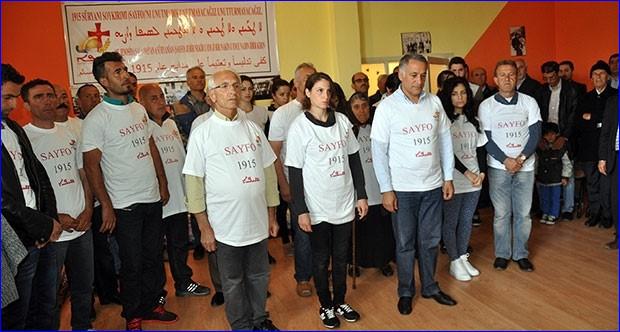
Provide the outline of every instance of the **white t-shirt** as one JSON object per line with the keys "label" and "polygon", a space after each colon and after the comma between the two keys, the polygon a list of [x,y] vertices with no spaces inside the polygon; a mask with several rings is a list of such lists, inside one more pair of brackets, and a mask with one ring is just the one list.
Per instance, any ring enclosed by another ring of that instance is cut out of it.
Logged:
{"label": "white t-shirt", "polygon": [[168,189],[170,196],[168,203],[163,206],[163,213],[162,217],[165,218],[179,213],[188,212],[185,203],[185,199],[184,180],[182,175],[182,171],[185,160],[185,151],[179,131],[173,119],[168,118],[164,120],[161,127],[155,122],[150,119],[150,124],[153,128],[152,136],[158,148],[165,171],[168,184]]}
{"label": "white t-shirt", "polygon": [[254,123],[241,116],[231,122],[213,116],[197,128],[190,136],[183,174],[204,177],[206,194],[208,217],[217,241],[236,247],[246,246],[260,242],[268,237],[268,224],[267,205],[265,195],[265,179],[264,168],[272,164],[276,158],[262,130]]}
{"label": "white t-shirt", "polygon": [[[512,99],[517,98],[516,104],[505,105],[497,101],[495,98],[488,98],[481,103],[479,109],[479,116],[482,127],[484,131],[491,131],[491,138],[505,155],[512,158],[516,157],[521,154],[529,138],[529,126],[530,126],[541,120],[540,110],[535,99],[525,94],[516,92]],[[532,154],[523,164],[521,171],[534,171],[535,154]],[[505,170],[503,163],[495,159],[490,154],[487,156],[488,166],[493,168]]]}
{"label": "white t-shirt", "polygon": [[342,224],[352,221],[355,216],[355,195],[348,155],[359,151],[359,145],[352,130],[352,125],[345,115],[335,112],[336,123],[329,127],[325,127],[313,124],[305,115],[297,117],[290,126],[288,133],[285,165],[302,169],[304,181],[304,194],[312,225],[324,222],[332,224]]}
{"label": "white t-shirt", "polygon": [[429,191],[442,186],[444,179],[441,164],[441,144],[439,136],[448,133],[450,129],[450,122],[438,97],[427,93],[422,94],[418,103],[414,103],[407,98],[400,87],[391,95],[382,101],[376,109],[371,134],[371,140],[388,144],[389,166],[393,189],[397,191]]}
{"label": "white t-shirt", "polygon": [[253,107],[252,111],[245,113],[248,119],[252,121],[258,125],[264,131],[266,124],[269,120],[269,113],[265,107],[256,105],[253,105]]}
{"label": "white t-shirt", "polygon": [[215,113],[211,110],[207,112],[202,114],[195,118],[193,122],[192,123],[190,130],[190,135],[199,125],[203,123],[208,119]]}
{"label": "white t-shirt", "polygon": [[[298,116],[303,113],[302,104],[295,99],[275,110],[271,120],[269,132],[269,141],[278,141],[282,142],[280,156],[278,156],[283,163],[286,159],[286,149],[288,132],[291,125]],[[288,169],[284,166],[284,173],[287,180],[288,180]]]}
{"label": "white t-shirt", "polygon": [[1,132],[2,143],[7,150],[12,159],[14,165],[19,178],[26,206],[33,209],[37,208],[35,193],[31,187],[29,181],[26,171],[21,149],[16,133],[13,132],[3,120],[2,122],[3,126]]}
{"label": "white t-shirt", "polygon": [[371,131],[371,125],[367,125],[360,128],[357,139],[360,146],[359,153],[363,169],[365,182],[365,188],[368,199],[368,205],[370,206],[382,204],[382,197],[378,182],[374,172],[371,150],[371,141],[370,137]]}
{"label": "white t-shirt", "polygon": [[[78,170],[84,168],[78,139],[68,127],[56,126],[51,129],[38,128],[30,123],[24,127],[32,146],[34,153],[45,169],[53,188],[56,199],[57,210],[59,214],[66,214],[75,219],[85,208],[85,195],[82,182]],[[63,231],[57,242],[69,241],[77,238],[82,235],[84,231]]]}
{"label": "white t-shirt", "polygon": [[77,137],[79,142],[81,140],[82,132],[82,121],[84,120],[74,117],[68,117],[68,120],[64,122],[55,122],[55,125],[65,127],[72,131],[76,138]]}
{"label": "white t-shirt", "polygon": [[149,140],[152,134],[152,128],[149,124],[147,114],[143,106],[135,102],[124,105],[114,105],[105,100],[100,103],[89,113],[83,123],[83,151],[87,152],[96,149],[102,151],[101,167],[107,192],[115,209],[124,208],[136,203],[152,203],[160,200],[159,188],[152,157],[150,153]]}
{"label": "white t-shirt", "polygon": [[[480,171],[478,164],[476,147],[484,146],[487,142],[487,138],[485,134],[477,131],[473,124],[468,122],[466,116],[462,115],[455,119],[451,126],[451,131],[453,150],[456,157],[468,170],[478,175]],[[459,171],[455,167],[453,174],[453,184],[456,194],[471,192],[481,190],[481,187],[474,187],[468,179]]]}

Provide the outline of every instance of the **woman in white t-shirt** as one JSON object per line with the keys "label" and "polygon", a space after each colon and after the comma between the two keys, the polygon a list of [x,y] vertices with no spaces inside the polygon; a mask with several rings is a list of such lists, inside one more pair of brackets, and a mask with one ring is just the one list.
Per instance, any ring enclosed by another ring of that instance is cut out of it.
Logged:
{"label": "woman in white t-shirt", "polygon": [[243,110],[249,119],[255,123],[264,131],[269,118],[268,112],[266,108],[262,106],[258,106],[254,104],[254,84],[251,78],[245,75],[241,75],[241,88],[240,101],[239,108]]}
{"label": "woman in white t-shirt", "polygon": [[356,135],[360,148],[359,153],[364,173],[365,185],[369,207],[368,214],[364,222],[356,224],[356,248],[357,265],[366,268],[379,268],[384,276],[391,276],[394,272],[390,264],[395,258],[395,242],[390,215],[383,207],[381,192],[374,172],[370,137],[372,121],[368,95],[357,91],[350,97],[346,111],[347,116],[354,125],[353,130]]}
{"label": "woman in white t-shirt", "polygon": [[469,262],[467,250],[472,230],[472,218],[477,206],[481,188],[486,173],[486,151],[484,147],[487,139],[477,119],[472,90],[466,80],[460,77],[454,77],[446,80],[439,95],[447,116],[451,121],[451,132],[453,149],[455,156],[455,168],[453,173],[454,197],[448,201],[444,201],[444,216],[442,228],[442,236],[450,261],[450,274],[456,279],[462,281],[470,281],[472,276],[479,276],[479,271]]}
{"label": "woman in white t-shirt", "polygon": [[[319,315],[325,327],[334,328],[340,325],[337,314],[350,322],[356,322],[361,316],[345,302],[346,284],[346,268],[353,221],[356,208],[361,220],[366,214],[368,208],[364,183],[364,177],[359,154],[359,146],[352,129],[352,125],[345,115],[334,111],[330,102],[334,83],[326,73],[314,73],[308,79],[303,92],[307,96],[302,105],[306,111],[294,120],[288,132],[285,164],[289,169],[290,186],[293,199],[291,208],[298,217],[300,229],[310,233],[313,259],[313,277],[320,304]],[[331,258],[333,295],[329,288],[328,270]]]}

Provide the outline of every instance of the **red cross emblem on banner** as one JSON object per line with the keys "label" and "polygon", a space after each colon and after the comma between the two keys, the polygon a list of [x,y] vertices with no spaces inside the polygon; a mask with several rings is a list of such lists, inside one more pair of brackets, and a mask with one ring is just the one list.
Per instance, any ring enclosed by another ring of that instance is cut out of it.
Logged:
{"label": "red cross emblem on banner", "polygon": [[110,32],[109,30],[103,31],[101,31],[101,23],[95,23],[96,29],[95,31],[88,31],[88,35],[89,37],[93,37],[93,36],[97,38],[98,45],[96,47],[101,48],[103,44],[102,41],[101,37],[104,36],[110,36]]}

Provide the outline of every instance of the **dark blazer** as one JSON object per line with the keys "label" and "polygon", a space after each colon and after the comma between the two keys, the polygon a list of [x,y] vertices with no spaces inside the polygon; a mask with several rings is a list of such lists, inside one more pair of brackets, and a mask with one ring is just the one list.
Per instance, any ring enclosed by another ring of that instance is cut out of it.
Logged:
{"label": "dark blazer", "polygon": [[518,92],[524,93],[534,98],[539,104],[540,106],[540,93],[542,86],[539,82],[533,79],[528,75],[526,75],[526,78],[518,89],[517,88]]}
{"label": "dark blazer", "polygon": [[572,80],[570,81],[569,81],[574,88],[577,93],[577,96],[580,97],[586,94],[587,93],[587,89],[586,85]]}
{"label": "dark blazer", "polygon": [[[604,112],[607,101],[611,96],[617,96],[618,90],[611,87],[607,86],[603,92],[599,95],[595,89],[590,91],[580,99],[576,117],[575,118],[574,137],[573,141],[577,147],[576,150],[575,160],[587,162],[597,162],[601,160],[598,155],[599,140],[601,133]],[[590,120],[583,119],[583,114],[590,113]]]}
{"label": "dark blazer", "polygon": [[24,130],[16,122],[6,118],[6,124],[17,136],[21,150],[26,172],[31,187],[35,194],[36,200],[36,210],[26,206],[18,173],[7,149],[2,143],[2,213],[23,243],[25,247],[34,246],[36,241],[45,242],[49,239],[53,228],[53,218],[57,219],[56,201],[53,189],[45,169],[36,157]]}
{"label": "dark blazer", "polygon": [[616,166],[618,153],[615,149],[615,145],[618,125],[618,94],[608,97],[604,112],[603,123],[599,143],[599,160],[606,160],[607,175],[614,171]]}
{"label": "dark blazer", "polygon": [[[579,99],[577,93],[571,84],[567,81],[561,79],[561,89],[559,98],[560,100],[558,113],[560,133],[563,137],[570,139],[573,133],[574,119],[578,104]],[[540,111],[543,122],[547,122],[549,115],[549,104],[551,95],[551,91],[548,84],[545,82],[540,91]]]}

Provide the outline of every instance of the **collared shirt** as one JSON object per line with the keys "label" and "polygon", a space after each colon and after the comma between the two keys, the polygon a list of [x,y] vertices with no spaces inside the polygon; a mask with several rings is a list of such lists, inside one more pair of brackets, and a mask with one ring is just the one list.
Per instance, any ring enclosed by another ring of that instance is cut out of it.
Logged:
{"label": "collared shirt", "polygon": [[551,87],[549,84],[549,88],[551,93],[549,104],[549,109],[548,122],[559,124],[559,114],[560,96],[562,85],[561,79],[556,87]]}

